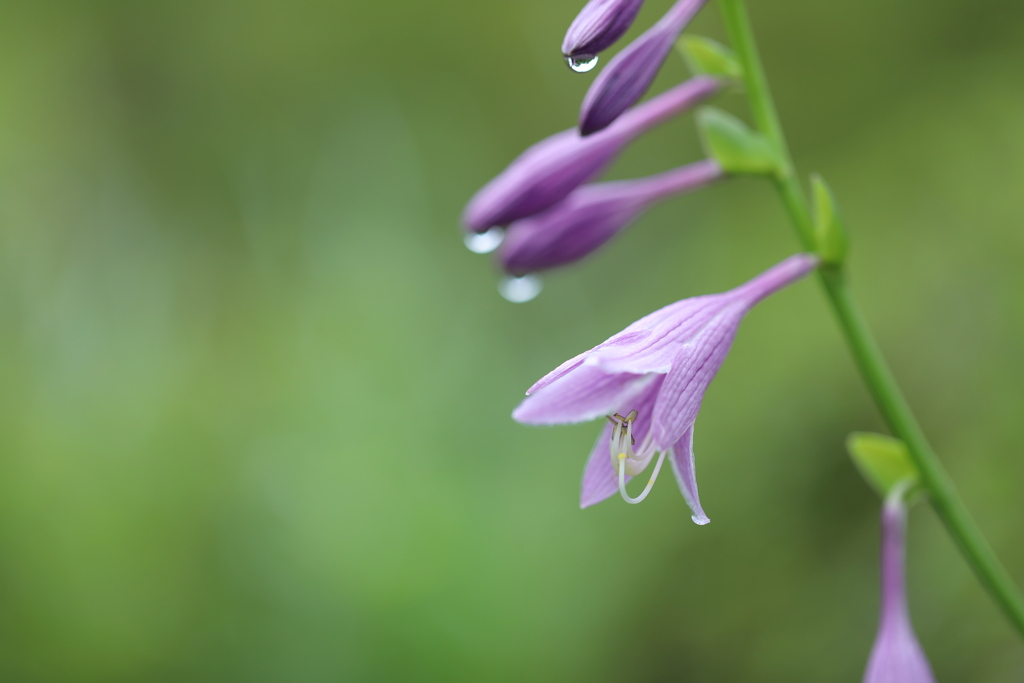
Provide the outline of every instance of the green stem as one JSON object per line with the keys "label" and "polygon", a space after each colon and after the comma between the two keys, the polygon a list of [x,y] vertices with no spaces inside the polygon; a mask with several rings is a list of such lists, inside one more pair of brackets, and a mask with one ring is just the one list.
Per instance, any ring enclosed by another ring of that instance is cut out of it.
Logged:
{"label": "green stem", "polygon": [[[979,530],[959,496],[951,479],[932,449],[889,368],[862,315],[841,268],[821,268],[818,273],[858,368],[877,406],[893,433],[905,442],[919,470],[922,484],[927,491],[932,505],[981,582],[1019,632],[1024,636],[1024,600],[1013,581]],[[774,180],[783,203],[805,249],[815,251],[814,227],[809,205],[799,180],[794,172],[791,157],[765,76],[743,0],[721,0],[722,11],[731,40],[744,70],[744,79],[753,115],[759,129],[776,145],[781,163]]]}

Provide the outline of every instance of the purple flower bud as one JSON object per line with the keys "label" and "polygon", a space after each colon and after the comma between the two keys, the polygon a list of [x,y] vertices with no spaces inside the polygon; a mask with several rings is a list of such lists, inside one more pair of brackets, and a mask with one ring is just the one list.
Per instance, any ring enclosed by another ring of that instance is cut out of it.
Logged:
{"label": "purple flower bud", "polygon": [[705,4],[706,0],[678,0],[674,6],[651,28],[626,47],[608,64],[589,88],[581,107],[579,126],[582,135],[589,135],[607,127],[643,96],[650,86],[675,42],[688,23]]}
{"label": "purple flower bud", "polygon": [[912,629],[907,601],[905,577],[905,506],[903,499],[906,487],[898,484],[888,496],[883,508],[882,523],[882,598],[880,626],[862,683],[935,683],[935,679],[926,657]]}
{"label": "purple flower bud", "polygon": [[600,134],[583,138],[573,129],[556,134],[529,147],[502,172],[476,193],[463,212],[463,223],[469,231],[478,233],[522,219],[552,207],[580,185],[600,173],[631,140],[652,127],[683,111],[687,110],[716,92],[719,86],[715,79],[699,76],[689,80],[633,109]]}
{"label": "purple flower bud", "polygon": [[[570,359],[530,387],[526,398],[512,414],[521,423],[544,425],[584,422],[608,415],[611,423],[605,425],[585,467],[581,493],[581,507],[591,506],[619,492],[627,502],[638,503],[648,495],[667,456],[697,525],[710,522],[700,504],[694,470],[693,428],[705,392],[726,357],[743,317],[760,301],[812,271],[819,263],[817,256],[798,253],[741,286],[724,293],[681,300],[648,315],[592,349]],[[646,489],[635,499],[626,492],[628,479],[642,473],[657,459]]]}
{"label": "purple flower bud", "polygon": [[600,53],[615,43],[631,26],[643,4],[643,0],[590,0],[571,24],[563,41],[562,50],[570,65],[590,62]]}
{"label": "purple flower bud", "polygon": [[516,275],[556,267],[582,258],[599,248],[625,228],[647,208],[659,200],[697,188],[725,176],[721,168],[715,161],[705,160],[648,178],[588,185],[578,188],[564,200],[545,212],[513,223],[509,228],[499,254],[504,270]]}

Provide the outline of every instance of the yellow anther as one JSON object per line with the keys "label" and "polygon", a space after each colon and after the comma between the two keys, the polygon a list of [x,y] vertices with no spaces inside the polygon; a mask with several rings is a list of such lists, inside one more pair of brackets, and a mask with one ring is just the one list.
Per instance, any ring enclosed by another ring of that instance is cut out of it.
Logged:
{"label": "yellow anther", "polygon": [[621,453],[618,455],[618,459],[620,460],[624,460],[627,458],[627,454],[625,453]]}

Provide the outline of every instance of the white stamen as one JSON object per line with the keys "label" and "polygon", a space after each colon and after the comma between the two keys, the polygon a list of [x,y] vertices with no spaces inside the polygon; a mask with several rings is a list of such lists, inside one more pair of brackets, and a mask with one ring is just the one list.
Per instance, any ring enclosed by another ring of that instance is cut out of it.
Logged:
{"label": "white stamen", "polygon": [[626,490],[625,484],[626,466],[626,454],[622,452],[619,456],[618,468],[619,474],[619,491],[621,496],[627,503],[634,504],[640,503],[649,495],[658,476],[667,453],[662,451],[656,464],[650,480],[640,495],[635,498],[630,497]]}
{"label": "white stamen", "polygon": [[617,467],[618,459],[618,454],[621,452],[619,435],[622,422],[616,421],[613,430],[609,443],[609,453],[612,461],[613,467]]}
{"label": "white stamen", "polygon": [[653,447],[653,433],[648,433],[638,449],[634,449],[633,424],[638,416],[637,411],[632,411],[624,417],[618,413],[608,418],[614,425],[609,442],[609,448],[613,469],[617,470],[619,475],[619,490],[622,498],[631,504],[637,504],[643,501],[650,493],[664,463],[666,452],[661,453],[648,484],[640,495],[634,499],[627,492],[625,486],[625,476],[638,476],[647,468],[655,454]]}
{"label": "white stamen", "polygon": [[[610,418],[614,423],[613,431],[609,443],[609,451],[613,468],[617,467],[620,458],[628,458],[631,463],[637,461],[632,445],[633,440],[632,433],[632,427],[636,416],[635,412],[632,412],[625,418],[618,414]],[[646,465],[646,461],[642,464]]]}

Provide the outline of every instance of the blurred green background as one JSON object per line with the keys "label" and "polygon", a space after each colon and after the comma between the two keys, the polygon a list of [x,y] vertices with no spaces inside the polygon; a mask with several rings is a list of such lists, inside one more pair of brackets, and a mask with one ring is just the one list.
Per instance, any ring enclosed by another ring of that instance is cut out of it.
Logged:
{"label": "blurred green background", "polygon": [[[670,479],[639,507],[613,500],[581,513],[577,485],[596,425],[531,430],[508,418],[525,388],[550,368],[672,300],[731,287],[797,249],[769,187],[738,180],[658,207],[612,248],[550,279],[539,300],[516,306],[497,297],[491,263],[463,248],[456,218],[468,197],[529,143],[570,125],[592,75],[573,75],[558,58],[560,39],[583,0],[391,0],[7,0],[0,11],[0,676],[4,682],[636,681],[745,682],[859,681],[876,626],[877,503],[842,449],[849,430],[882,429],[813,281],[768,300],[750,316],[702,409],[696,443],[702,498],[713,524],[696,528]],[[1024,5],[997,0],[752,0],[751,11],[799,167],[822,172],[836,190],[854,234],[853,278],[882,345],[973,512],[1018,581],[1024,583],[1023,460],[1024,214]],[[910,580],[916,627],[942,682],[1003,683],[1024,678],[1024,649],[967,570],[930,510],[921,507],[911,517]],[[700,156],[691,119],[681,119],[644,138],[622,157],[611,178],[654,173]],[[691,30],[722,38],[717,7],[709,6]],[[649,0],[631,36],[655,20],[670,1]],[[663,68],[659,90],[686,76],[679,59]],[[721,105],[744,112],[735,94]]]}

